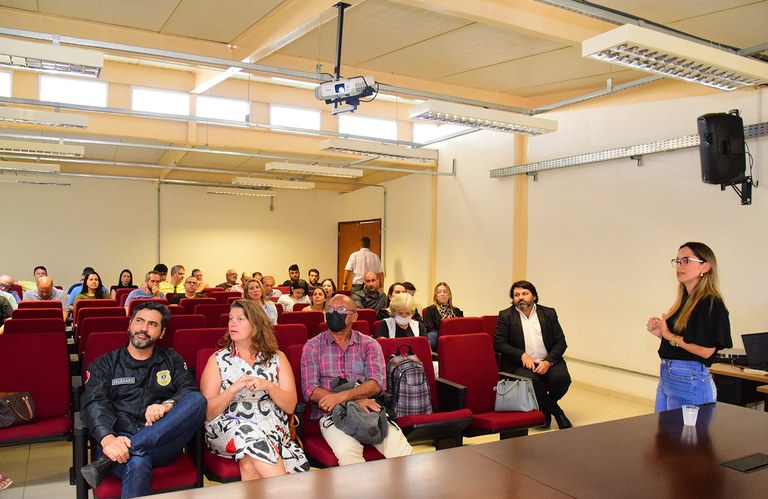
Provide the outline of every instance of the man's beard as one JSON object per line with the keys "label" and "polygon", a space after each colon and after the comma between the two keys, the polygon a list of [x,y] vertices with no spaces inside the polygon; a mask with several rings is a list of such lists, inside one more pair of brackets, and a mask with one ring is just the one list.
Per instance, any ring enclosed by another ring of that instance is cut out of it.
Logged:
{"label": "man's beard", "polygon": [[138,333],[130,332],[130,343],[136,348],[141,350],[150,348],[155,346],[158,341],[149,337],[145,340],[137,337]]}
{"label": "man's beard", "polygon": [[521,310],[525,310],[532,307],[533,303],[533,301],[528,302],[524,300],[519,300],[516,305],[517,308]]}

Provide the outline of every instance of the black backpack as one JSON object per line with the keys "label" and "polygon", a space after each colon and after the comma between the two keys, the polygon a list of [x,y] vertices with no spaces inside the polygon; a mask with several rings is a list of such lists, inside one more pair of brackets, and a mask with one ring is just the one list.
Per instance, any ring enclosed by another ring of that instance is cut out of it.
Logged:
{"label": "black backpack", "polygon": [[[401,345],[396,354],[391,354],[387,362],[387,382],[388,390],[391,394],[390,409],[395,418],[408,415],[423,414],[429,414],[433,412],[431,402],[429,383],[421,360],[414,354],[411,345]],[[403,346],[407,348],[407,354],[401,354],[400,350]]]}

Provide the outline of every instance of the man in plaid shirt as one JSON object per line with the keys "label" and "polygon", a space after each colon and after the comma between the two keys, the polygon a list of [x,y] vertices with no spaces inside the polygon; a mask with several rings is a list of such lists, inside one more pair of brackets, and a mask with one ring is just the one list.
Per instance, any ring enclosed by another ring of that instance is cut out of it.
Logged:
{"label": "man in plaid shirt", "polygon": [[[352,330],[352,324],[357,318],[357,307],[350,297],[336,294],[330,301],[326,311],[326,319],[329,329],[308,341],[303,348],[301,362],[302,382],[304,397],[308,402],[316,404],[312,408],[312,419],[320,419],[321,433],[342,465],[364,462],[362,444],[334,426],[330,415],[334,407],[349,400],[354,400],[364,409],[376,411],[383,410],[373,398],[386,389],[386,374],[382,349],[373,338]],[[386,458],[412,454],[413,449],[397,426],[390,422],[389,432],[383,442],[375,446]],[[352,382],[361,382],[355,388],[340,392],[332,392],[330,384],[337,375]]]}

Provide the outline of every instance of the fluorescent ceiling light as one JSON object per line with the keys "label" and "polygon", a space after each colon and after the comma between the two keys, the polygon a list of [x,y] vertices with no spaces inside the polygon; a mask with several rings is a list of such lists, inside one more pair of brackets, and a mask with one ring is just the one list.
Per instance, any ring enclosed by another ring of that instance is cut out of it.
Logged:
{"label": "fluorescent ceiling light", "polygon": [[36,43],[6,38],[1,38],[0,43],[0,65],[40,71],[78,75],[98,78],[104,63],[104,57],[101,52],[85,49],[61,46],[56,44]]}
{"label": "fluorescent ceiling light", "polygon": [[80,146],[73,146],[51,143],[28,142],[12,140],[0,140],[0,152],[18,154],[27,154],[55,156],[82,157],[84,154],[84,147]]}
{"label": "fluorescent ceiling light", "polygon": [[84,116],[54,112],[5,107],[0,107],[0,121],[6,121],[18,123],[27,123],[40,125],[64,127],[77,128],[87,128],[88,124],[88,117]]}
{"label": "fluorescent ceiling light", "polygon": [[10,161],[6,161],[0,160],[0,171],[22,172],[27,173],[60,173],[60,166],[57,164],[52,164],[28,162]]}
{"label": "fluorescent ceiling light", "polygon": [[634,25],[624,25],[582,42],[582,56],[614,63],[724,90],[732,90],[748,86],[768,83],[768,64],[718,49]]}
{"label": "fluorescent ceiling light", "polygon": [[438,155],[437,150],[417,148],[419,149],[407,148],[390,144],[385,144],[361,140],[345,139],[329,139],[321,142],[320,146],[321,150],[349,154],[375,157],[379,158],[424,163],[432,162],[437,160]]}
{"label": "fluorescent ceiling light", "polygon": [[208,190],[206,194],[221,195],[239,196],[248,197],[269,197],[271,198],[275,196],[275,193],[271,192],[258,192],[253,190],[239,189],[222,188],[218,188],[215,190]]}
{"label": "fluorescent ceiling light", "polygon": [[430,100],[412,107],[409,114],[410,119],[433,121],[483,129],[528,135],[533,136],[556,131],[558,126],[556,121],[496,110],[461,104]]}
{"label": "fluorescent ceiling light", "polygon": [[336,177],[347,178],[358,178],[363,175],[363,171],[359,169],[334,167],[317,165],[299,164],[280,162],[271,162],[265,164],[265,170],[269,171],[291,173],[297,174],[316,175]]}
{"label": "fluorescent ceiling light", "polygon": [[245,185],[261,187],[265,187],[289,189],[314,189],[315,185],[313,182],[293,181],[288,180],[270,179],[251,177],[237,177],[233,179],[232,183],[236,185]]}

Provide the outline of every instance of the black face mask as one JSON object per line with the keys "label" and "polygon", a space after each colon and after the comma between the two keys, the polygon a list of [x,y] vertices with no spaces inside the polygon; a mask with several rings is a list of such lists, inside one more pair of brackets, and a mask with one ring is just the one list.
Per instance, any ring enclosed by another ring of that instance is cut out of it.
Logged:
{"label": "black face mask", "polygon": [[335,311],[331,313],[326,313],[326,321],[329,328],[332,332],[337,333],[342,331],[346,326],[346,321],[347,315]]}

